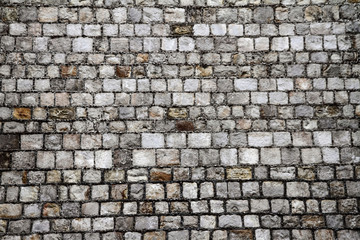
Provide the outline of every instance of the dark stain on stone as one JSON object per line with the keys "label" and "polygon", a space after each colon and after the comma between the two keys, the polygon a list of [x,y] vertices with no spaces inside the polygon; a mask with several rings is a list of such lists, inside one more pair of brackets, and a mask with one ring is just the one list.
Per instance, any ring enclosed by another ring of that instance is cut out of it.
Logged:
{"label": "dark stain on stone", "polygon": [[176,124],[176,129],[179,131],[192,131],[194,130],[194,126],[193,122],[189,121],[178,121]]}
{"label": "dark stain on stone", "polygon": [[20,145],[19,142],[20,138],[19,135],[0,135],[0,148],[1,150],[5,150],[18,149]]}
{"label": "dark stain on stone", "polygon": [[11,154],[8,152],[0,152],[0,167],[1,169],[5,169],[10,168],[11,158]]}

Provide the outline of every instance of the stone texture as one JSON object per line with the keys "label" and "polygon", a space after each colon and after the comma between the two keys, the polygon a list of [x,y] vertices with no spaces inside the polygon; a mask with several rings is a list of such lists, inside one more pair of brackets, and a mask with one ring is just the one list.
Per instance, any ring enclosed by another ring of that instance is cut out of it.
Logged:
{"label": "stone texture", "polygon": [[336,240],[359,239],[359,224],[360,134],[359,128],[360,104],[360,68],[358,56],[360,47],[359,0],[336,1],[314,0],[225,0],[2,0],[0,11],[0,235],[3,240],[36,239],[143,240],[158,239],[262,239],[266,240],[291,239]]}

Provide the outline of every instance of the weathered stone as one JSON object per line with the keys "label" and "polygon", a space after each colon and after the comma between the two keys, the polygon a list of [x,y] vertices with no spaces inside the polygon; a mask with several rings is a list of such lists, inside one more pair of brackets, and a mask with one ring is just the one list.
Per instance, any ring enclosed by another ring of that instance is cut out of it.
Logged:
{"label": "weathered stone", "polygon": [[187,118],[188,114],[187,116],[187,109],[185,108],[169,108],[168,111],[168,116],[171,118],[177,119],[182,118]]}
{"label": "weathered stone", "polygon": [[322,11],[320,7],[316,6],[310,6],[305,9],[305,19],[308,21],[314,21],[319,20],[321,19]]}
{"label": "weathered stone", "polygon": [[136,61],[140,63],[147,63],[149,60],[149,54],[145,54],[141,53],[142,54],[138,54],[136,58]]}
{"label": "weathered stone", "polygon": [[248,168],[235,167],[231,168],[227,168],[227,178],[230,180],[236,180],[243,179],[241,180],[251,179],[252,177],[252,173],[251,168]]}
{"label": "weathered stone", "polygon": [[341,110],[339,106],[333,105],[329,105],[331,106],[317,106],[315,109],[315,115],[319,117],[337,117],[341,115]]}
{"label": "weathered stone", "polygon": [[171,173],[169,170],[163,169],[152,169],[150,173],[150,180],[155,181],[171,181],[172,178]]}
{"label": "weathered stone", "polygon": [[172,31],[174,35],[187,35],[192,34],[193,30],[192,26],[179,25],[175,25],[173,26],[172,27]]}
{"label": "weathered stone", "polygon": [[0,152],[0,169],[6,169],[10,168],[11,160],[11,154],[8,152]]}
{"label": "weathered stone", "polygon": [[20,145],[20,139],[19,135],[0,135],[0,149],[3,150],[9,150],[18,149]]}
{"label": "weathered stone", "polygon": [[117,66],[116,69],[116,76],[120,78],[129,78],[131,75],[131,67],[127,66]]}
{"label": "weathered stone", "polygon": [[20,204],[0,204],[0,217],[3,218],[17,218],[21,217],[22,213],[22,205]]}
{"label": "weathered stone", "polygon": [[307,215],[309,216],[304,216],[301,218],[302,224],[303,227],[312,228],[320,228],[325,226],[324,216],[319,216],[315,215],[313,216]]}
{"label": "weathered stone", "polygon": [[157,229],[158,227],[158,218],[156,217],[136,217],[135,222],[135,229],[138,230],[144,230]]}
{"label": "weathered stone", "polygon": [[74,108],[69,108],[70,107],[66,108],[53,108],[49,109],[49,116],[51,119],[62,120],[69,120],[74,119],[75,115],[75,111]]}
{"label": "weathered stone", "polygon": [[21,120],[27,120],[31,119],[31,109],[29,108],[15,108],[13,114],[14,118]]}
{"label": "weathered stone", "polygon": [[2,21],[6,22],[10,22],[15,21],[18,19],[18,15],[17,8],[13,7],[3,7],[1,13],[0,11]]}
{"label": "weathered stone", "polygon": [[71,77],[75,77],[77,74],[77,68],[74,66],[61,66],[61,76],[64,78]]}
{"label": "weathered stone", "polygon": [[242,240],[253,240],[254,238],[253,234],[251,230],[231,230],[230,233],[229,237],[231,237],[228,239],[233,239],[233,240],[237,239]]}
{"label": "weathered stone", "polygon": [[179,131],[192,131],[194,130],[194,126],[193,122],[189,121],[179,121],[177,122],[176,123],[176,129]]}
{"label": "weathered stone", "polygon": [[60,216],[60,209],[59,205],[58,205],[54,203],[46,203],[45,205],[44,203],[43,210],[43,216],[48,217],[56,217]]}
{"label": "weathered stone", "polygon": [[200,66],[196,66],[195,72],[196,76],[203,77],[208,77],[212,75],[213,74],[213,70],[212,66],[206,66],[208,67]]}

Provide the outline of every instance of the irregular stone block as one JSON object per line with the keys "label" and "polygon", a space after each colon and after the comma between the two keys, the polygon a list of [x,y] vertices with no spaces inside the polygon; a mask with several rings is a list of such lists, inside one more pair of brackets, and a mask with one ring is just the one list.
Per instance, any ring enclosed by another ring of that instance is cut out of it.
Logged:
{"label": "irregular stone block", "polygon": [[62,120],[71,120],[75,118],[75,109],[73,108],[68,107],[66,108],[53,108],[49,109],[49,116],[51,119]]}

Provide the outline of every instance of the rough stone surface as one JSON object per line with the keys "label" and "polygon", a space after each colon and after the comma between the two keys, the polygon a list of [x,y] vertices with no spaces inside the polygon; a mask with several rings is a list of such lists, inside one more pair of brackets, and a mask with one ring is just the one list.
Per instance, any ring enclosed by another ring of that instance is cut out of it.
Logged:
{"label": "rough stone surface", "polygon": [[0,238],[6,240],[100,239],[147,240],[153,239],[232,240],[336,240],[359,239],[360,219],[359,213],[360,183],[360,63],[360,0],[64,0],[0,0]]}

